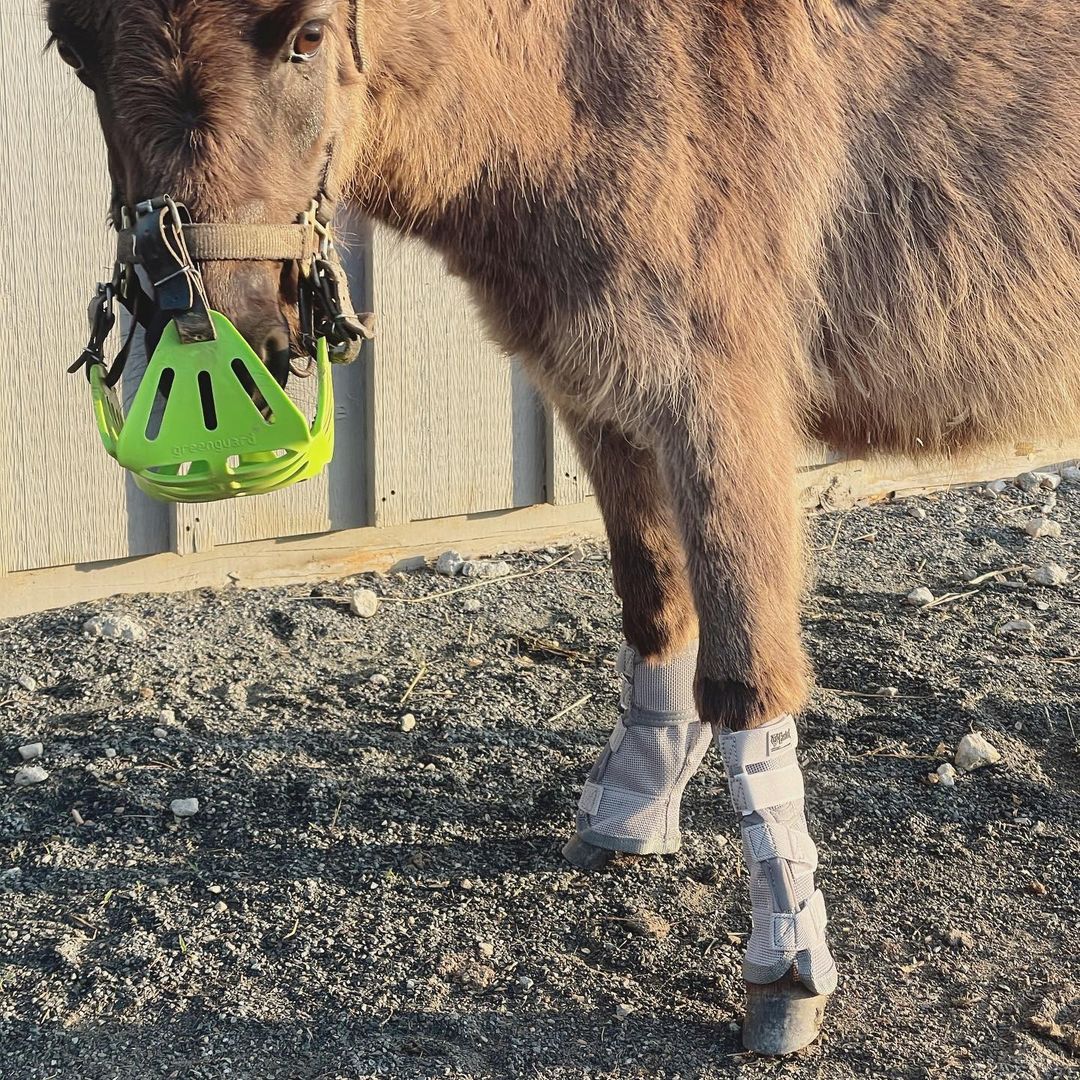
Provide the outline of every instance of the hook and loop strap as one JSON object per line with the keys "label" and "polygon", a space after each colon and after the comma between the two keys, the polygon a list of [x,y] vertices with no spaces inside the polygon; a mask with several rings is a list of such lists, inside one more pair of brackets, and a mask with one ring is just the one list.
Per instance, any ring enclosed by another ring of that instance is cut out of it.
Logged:
{"label": "hook and loop strap", "polygon": [[[318,241],[311,226],[304,224],[280,225],[246,225],[231,223],[188,223],[183,226],[183,236],[189,255],[194,262],[215,261],[293,261],[302,262],[311,258],[318,249]],[[137,251],[136,229],[125,229],[118,234],[117,262],[128,265],[142,261]]]}

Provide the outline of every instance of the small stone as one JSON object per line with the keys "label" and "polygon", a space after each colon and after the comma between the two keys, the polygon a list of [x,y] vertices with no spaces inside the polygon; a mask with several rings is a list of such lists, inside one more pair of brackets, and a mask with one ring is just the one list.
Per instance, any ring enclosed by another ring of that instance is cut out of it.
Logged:
{"label": "small stone", "polygon": [[993,490],[988,486],[976,489],[978,494],[985,498],[992,500],[995,500],[999,498],[999,493]]}
{"label": "small stone", "polygon": [[168,731],[161,727],[153,728],[153,732],[154,737],[160,740],[164,740],[168,738]]}
{"label": "small stone", "polygon": [[171,801],[170,808],[173,814],[178,818],[186,818],[191,817],[198,813],[200,808],[200,804],[198,798],[187,798],[183,799],[175,799]]}
{"label": "small stone", "polygon": [[1038,474],[1031,472],[1027,472],[1019,475],[1015,479],[1015,485],[1023,491],[1029,493],[1034,491],[1040,487],[1040,480]]}
{"label": "small stone", "polygon": [[416,727],[417,721],[415,715],[411,713],[405,713],[400,720],[400,731],[407,733],[413,731]]}
{"label": "small stone", "polygon": [[159,721],[164,726],[168,726],[175,725],[176,721],[176,714],[174,709],[170,708],[163,708],[159,713]]}
{"label": "small stone", "polygon": [[1033,895],[1045,896],[1048,892],[1047,886],[1037,879],[1032,879],[1027,884],[1027,891]]}
{"label": "small stone", "polygon": [[373,686],[380,687],[384,687],[388,685],[389,681],[388,677],[385,675],[380,673],[376,673],[371,676],[369,681]]}
{"label": "small stone", "polygon": [[989,743],[982,734],[976,732],[967,734],[961,738],[958,744],[954,760],[957,767],[967,771],[972,771],[984,766],[997,763],[1001,760],[1001,753]]}
{"label": "small stone", "polygon": [[20,687],[21,687],[28,692],[33,693],[36,691],[38,685],[35,679],[28,675],[20,675],[17,680]]}
{"label": "small stone", "polygon": [[636,1011],[636,1006],[628,1003],[618,1003],[615,1009],[615,1015],[618,1020],[625,1020]]}
{"label": "small stone", "polygon": [[447,576],[454,576],[460,573],[465,561],[459,553],[453,550],[449,550],[442,553],[436,561],[435,568],[437,573]]}
{"label": "small stone", "polygon": [[43,744],[38,742],[23,745],[18,748],[18,753],[23,761],[30,761],[42,756],[43,752]]}
{"label": "small stone", "polygon": [[376,615],[380,602],[377,594],[371,589],[362,588],[354,590],[350,595],[349,606],[351,612],[361,618],[370,619]]}
{"label": "small stone", "polygon": [[907,515],[918,520],[925,520],[927,516],[927,512],[922,507],[912,504],[907,507]]}
{"label": "small stone", "polygon": [[530,977],[526,975],[522,975],[517,978],[517,985],[527,992],[532,990],[535,986],[535,981]]}
{"label": "small stone", "polygon": [[910,592],[905,598],[905,605],[916,607],[924,607],[934,601],[934,596],[930,589],[923,587],[918,587]]}
{"label": "small stone", "polygon": [[496,579],[508,576],[513,572],[511,566],[503,560],[469,560],[464,563],[461,569],[462,576],[475,579]]}
{"label": "small stone", "polygon": [[1047,587],[1059,587],[1068,581],[1068,573],[1065,569],[1053,562],[1049,562],[1035,570],[1026,573],[1026,579],[1031,583]]}
{"label": "small stone", "polygon": [[876,691],[876,696],[886,699],[893,699],[899,696],[899,689],[895,687],[881,687]]}
{"label": "small stone", "polygon": [[950,928],[944,935],[944,939],[949,946],[957,950],[966,949],[970,949],[974,947],[974,941],[971,935],[965,931],[954,928]]}
{"label": "small stone", "polygon": [[1040,486],[1043,490],[1052,491],[1056,491],[1059,487],[1062,481],[1062,477],[1055,473],[1044,472],[1038,474],[1040,481]]}
{"label": "small stone", "polygon": [[1006,491],[1009,485],[1007,480],[1002,479],[998,479],[986,485],[986,490],[995,494],[996,495],[1000,495]]}
{"label": "small stone", "polygon": [[15,774],[14,779],[15,786],[31,786],[44,782],[49,778],[49,774],[45,769],[38,766],[29,766],[18,770]]}
{"label": "small stone", "polygon": [[218,914],[223,914],[227,912],[228,908],[227,904],[223,901],[217,901],[214,905],[214,911]]}
{"label": "small stone", "polygon": [[483,607],[482,602],[478,599],[474,597],[464,599],[463,604],[463,610],[467,613],[474,614],[480,612]]}
{"label": "small stone", "polygon": [[481,956],[489,959],[493,957],[495,949],[494,944],[490,942],[478,942],[478,950]]}
{"label": "small stone", "polygon": [[222,886],[215,884],[208,886],[207,891],[213,895],[220,895],[223,891]]}
{"label": "small stone", "polygon": [[116,758],[118,753],[116,749],[111,747],[107,747],[104,751],[104,754],[106,758],[111,760]]}
{"label": "small stone", "polygon": [[118,640],[129,642],[139,642],[145,640],[148,635],[144,627],[129,616],[124,615],[116,618],[101,616],[93,618],[84,623],[82,628],[83,632],[93,638],[102,638]]}
{"label": "small stone", "polygon": [[85,820],[77,808],[72,808],[70,811],[70,815],[74,823],[77,827],[81,827],[85,824]]}
{"label": "small stone", "polygon": [[1025,530],[1028,535],[1034,538],[1060,538],[1062,534],[1062,526],[1057,522],[1049,520],[1045,517],[1033,517],[1026,523]]}
{"label": "small stone", "polygon": [[1003,624],[998,628],[997,633],[1003,636],[1020,636],[1027,635],[1033,632],[1035,628],[1035,624],[1031,620],[1025,619],[1014,619]]}
{"label": "small stone", "polygon": [[953,765],[949,763],[944,763],[937,768],[936,773],[940,785],[946,787],[954,787],[956,782],[957,773]]}
{"label": "small stone", "polygon": [[1054,491],[1059,487],[1062,477],[1054,473],[1044,472],[1028,472],[1016,477],[1016,486],[1027,493],[1031,493],[1040,490]]}
{"label": "small stone", "polygon": [[1080,482],[1080,467],[1074,465],[1066,467],[1062,472],[1062,479],[1073,483]]}

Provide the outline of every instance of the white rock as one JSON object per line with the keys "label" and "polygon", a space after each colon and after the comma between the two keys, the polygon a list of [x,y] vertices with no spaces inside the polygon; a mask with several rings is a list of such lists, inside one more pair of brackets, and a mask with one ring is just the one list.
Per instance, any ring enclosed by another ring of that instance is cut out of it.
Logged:
{"label": "white rock", "polygon": [[168,738],[168,732],[165,728],[157,727],[153,729],[153,736],[160,740],[164,740]]}
{"label": "white rock", "polygon": [[447,576],[454,576],[460,573],[465,561],[459,553],[453,550],[448,550],[440,555],[436,562],[435,568],[437,573]]}
{"label": "white rock", "polygon": [[1031,472],[1027,472],[1019,475],[1015,479],[1015,483],[1017,487],[1026,492],[1030,492],[1034,491],[1040,487],[1040,479],[1037,473]]}
{"label": "white rock", "polygon": [[369,682],[376,687],[384,687],[388,685],[389,681],[388,677],[386,675],[379,673],[375,673],[370,678]]}
{"label": "white rock", "polygon": [[919,520],[925,520],[927,516],[927,512],[921,507],[913,504],[908,506],[906,513],[909,516]]}
{"label": "white rock", "polygon": [[1025,576],[1029,582],[1048,587],[1058,587],[1068,581],[1068,572],[1056,563],[1050,562],[1035,570],[1027,572]]}
{"label": "white rock", "polygon": [[463,610],[467,613],[474,614],[480,612],[483,607],[482,601],[474,597],[464,599],[463,604]]}
{"label": "white rock", "polygon": [[84,633],[94,638],[103,638],[119,640],[130,642],[137,642],[145,640],[148,635],[144,627],[129,616],[124,615],[115,618],[102,616],[93,618],[84,623],[82,628]]}
{"label": "white rock", "polygon": [[1060,523],[1050,520],[1045,517],[1033,517],[1026,523],[1025,530],[1028,535],[1034,538],[1042,538],[1046,537],[1059,538],[1063,535]]}
{"label": "white rock", "polygon": [[362,618],[369,619],[374,617],[378,610],[379,604],[379,597],[373,590],[365,588],[353,590],[349,599],[349,608],[352,613]]}
{"label": "white rock", "polygon": [[486,958],[491,958],[494,956],[495,948],[493,943],[489,942],[479,942],[478,947],[479,953]]}
{"label": "white rock", "polygon": [[461,569],[462,576],[477,579],[495,579],[505,577],[511,574],[512,568],[508,563],[502,560],[469,560],[464,563]]}
{"label": "white rock", "polygon": [[117,758],[117,749],[110,747],[104,749],[104,754],[106,758],[111,760]]}
{"label": "white rock", "polygon": [[620,1020],[625,1020],[636,1011],[636,1006],[628,1003],[620,1003],[616,1005],[615,1014],[616,1018]]}
{"label": "white rock", "polygon": [[986,490],[995,494],[999,495],[1005,492],[1009,485],[1008,481],[1003,479],[992,481],[992,482],[986,485]]}
{"label": "white rock", "polygon": [[43,744],[39,742],[22,745],[18,749],[20,756],[23,761],[30,761],[42,756],[43,752]]}
{"label": "white rock", "polygon": [[1059,488],[1062,481],[1062,477],[1055,473],[1044,472],[1036,474],[1040,477],[1040,487],[1045,490],[1050,491],[1055,491]]}
{"label": "white rock", "polygon": [[29,786],[41,783],[45,781],[49,778],[49,774],[45,769],[38,766],[28,766],[16,771],[14,778],[14,783],[18,786]]}
{"label": "white rock", "polygon": [[176,722],[176,715],[174,709],[166,707],[160,710],[159,715],[159,720],[161,724],[167,726],[174,725]]}
{"label": "white rock", "polygon": [[400,720],[400,730],[407,733],[413,731],[416,727],[417,721],[415,715],[411,713],[405,713]]}
{"label": "white rock", "polygon": [[35,692],[38,684],[34,678],[28,675],[20,675],[17,680],[19,685],[25,690],[31,693]]}
{"label": "white rock", "polygon": [[918,587],[910,592],[905,598],[905,604],[916,607],[923,607],[930,603],[935,599],[933,593],[927,587]]}
{"label": "white rock", "polygon": [[955,785],[957,774],[953,765],[949,763],[943,763],[936,771],[940,785],[947,787],[954,787]]}
{"label": "white rock", "polygon": [[962,737],[958,744],[954,759],[956,766],[967,771],[972,771],[984,766],[996,763],[1001,760],[1001,753],[989,743],[981,733],[970,733]]}
{"label": "white rock", "polygon": [[1080,482],[1080,467],[1076,466],[1067,466],[1062,472],[1062,478],[1067,481],[1072,482]]}
{"label": "white rock", "polygon": [[175,799],[171,801],[170,808],[173,814],[178,818],[186,818],[191,817],[198,813],[200,808],[200,804],[198,798],[188,798],[184,799]]}
{"label": "white rock", "polygon": [[517,978],[517,983],[523,990],[528,991],[532,990],[535,985],[535,981],[530,977],[526,975],[522,975]]}
{"label": "white rock", "polygon": [[1031,621],[1027,619],[1015,619],[1002,624],[997,631],[999,635],[1024,635],[1032,633],[1035,628],[1035,624]]}

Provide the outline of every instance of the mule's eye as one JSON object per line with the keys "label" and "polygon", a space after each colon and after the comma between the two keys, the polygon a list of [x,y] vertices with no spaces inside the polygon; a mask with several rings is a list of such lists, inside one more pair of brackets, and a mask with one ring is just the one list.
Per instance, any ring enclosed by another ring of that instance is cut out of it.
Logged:
{"label": "mule's eye", "polygon": [[55,45],[57,53],[63,62],[69,65],[77,72],[81,72],[85,69],[85,64],[75,49],[62,39],[57,39]]}
{"label": "mule's eye", "polygon": [[311,59],[319,52],[325,37],[325,24],[320,21],[310,21],[300,28],[292,42],[292,50],[290,59],[294,61],[306,61]]}

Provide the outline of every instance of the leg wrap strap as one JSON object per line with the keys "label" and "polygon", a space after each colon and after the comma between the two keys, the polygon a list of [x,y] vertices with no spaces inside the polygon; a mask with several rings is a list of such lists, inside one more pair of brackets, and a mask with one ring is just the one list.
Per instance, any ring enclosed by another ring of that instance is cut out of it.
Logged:
{"label": "leg wrap strap", "polygon": [[753,926],[743,964],[744,979],[757,984],[771,983],[794,969],[801,981],[817,994],[829,994],[836,986],[836,969],[825,938],[827,919],[823,895],[813,884],[819,856],[805,824],[803,779],[795,751],[799,742],[793,718],[784,717],[767,726],[742,732],[717,731],[716,739],[724,759],[733,805],[740,817],[744,854],[749,868]]}
{"label": "leg wrap strap", "polygon": [[711,731],[698,720],[694,704],[693,687],[697,650],[696,642],[665,664],[648,664],[628,645],[620,650],[617,666],[621,683],[620,703],[624,712],[587,781],[579,805],[577,828],[581,838],[603,849],[643,854],[671,853],[680,847],[679,813],[684,786],[697,769],[711,742]]}

